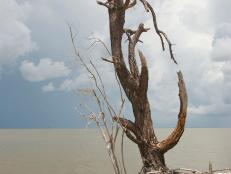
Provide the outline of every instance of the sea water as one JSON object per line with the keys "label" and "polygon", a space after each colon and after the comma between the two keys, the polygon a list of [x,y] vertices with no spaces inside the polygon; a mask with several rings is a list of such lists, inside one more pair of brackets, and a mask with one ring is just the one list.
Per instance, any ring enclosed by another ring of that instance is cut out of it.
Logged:
{"label": "sea water", "polygon": [[[109,159],[105,145],[97,129],[0,129],[0,174],[86,174],[90,173],[99,174],[106,174],[113,173],[113,169]],[[200,129],[195,128],[191,129],[186,129],[180,141],[175,148],[166,153],[165,157],[167,166],[170,168],[191,168],[199,170],[207,170],[209,161],[212,161],[214,169],[221,168],[231,168],[231,129]],[[124,149],[124,155],[127,172],[133,174],[138,173],[142,166],[141,160],[137,146],[125,138]],[[159,139],[162,139],[168,135],[171,131],[171,129],[155,129]],[[120,147],[121,136],[119,135],[117,147],[119,155],[120,153],[119,147]]]}

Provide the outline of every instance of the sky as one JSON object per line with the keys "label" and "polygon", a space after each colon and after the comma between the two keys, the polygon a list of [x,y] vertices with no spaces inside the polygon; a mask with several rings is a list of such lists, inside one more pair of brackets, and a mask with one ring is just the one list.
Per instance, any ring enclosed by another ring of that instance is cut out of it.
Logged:
{"label": "sky", "polygon": [[[87,63],[92,59],[102,77],[110,100],[115,108],[119,108],[119,94],[115,79],[112,65],[101,61],[101,57],[109,57],[105,49],[100,44],[90,47],[92,41],[88,38],[97,37],[109,45],[108,13],[105,8],[96,4],[96,0],[67,0],[63,1],[51,0],[0,0],[0,128],[84,128],[87,124],[86,120],[81,116],[88,112],[83,108],[79,108],[81,104],[89,104],[91,109],[97,112],[96,105],[89,96],[83,96],[78,89],[93,88],[88,75],[74,55],[68,25],[72,26],[75,36],[75,40],[77,47]],[[134,8],[127,11],[125,27],[135,29],[141,22],[152,29],[141,36],[142,43],[137,46],[146,56],[149,68],[149,83],[148,96],[150,102],[154,127],[172,127],[176,125],[179,108],[177,77],[176,71],[181,70],[185,79],[189,100],[188,106],[187,127],[231,127],[231,72],[231,0],[149,0],[156,11],[159,27],[166,32],[174,45],[174,53],[179,65],[175,65],[169,58],[169,53],[161,50],[160,42],[154,31],[151,15],[145,11],[140,3]],[[126,100],[124,115],[129,119],[134,120],[129,102]],[[127,52],[126,43],[123,42],[125,56]]]}

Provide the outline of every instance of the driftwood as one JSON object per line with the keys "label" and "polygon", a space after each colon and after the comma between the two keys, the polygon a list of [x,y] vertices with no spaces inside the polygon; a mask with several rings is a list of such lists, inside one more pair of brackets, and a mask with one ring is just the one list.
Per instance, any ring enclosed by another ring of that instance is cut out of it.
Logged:
{"label": "driftwood", "polygon": [[[209,172],[202,172],[190,169],[186,169],[182,168],[180,169],[171,170],[170,169],[169,174],[231,174],[231,169],[224,169],[212,171],[211,173]],[[162,172],[158,173],[160,174]],[[150,174],[152,174],[151,172]]]}
{"label": "driftwood", "polygon": [[[212,169],[212,165],[213,164],[209,163],[209,171],[203,172],[196,170],[184,168],[174,169],[170,170],[167,172],[165,173],[170,174],[231,174],[231,169],[226,169],[214,170]],[[152,171],[148,173],[146,174],[162,174],[162,171]]]}
{"label": "driftwood", "polygon": [[[231,174],[231,169],[227,169],[213,170],[212,167],[212,163],[209,163],[209,171],[204,172],[196,170],[185,168],[174,169],[170,170],[167,172],[165,173],[170,174]],[[152,171],[148,173],[146,174],[162,174],[162,171]]]}

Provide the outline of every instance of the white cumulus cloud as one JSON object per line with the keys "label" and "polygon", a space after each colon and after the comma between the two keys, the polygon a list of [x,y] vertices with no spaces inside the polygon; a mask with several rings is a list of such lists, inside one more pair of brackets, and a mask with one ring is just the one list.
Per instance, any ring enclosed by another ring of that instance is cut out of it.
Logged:
{"label": "white cumulus cloud", "polygon": [[30,5],[27,3],[22,3],[18,4],[15,0],[1,0],[0,3],[0,26],[1,24],[0,31],[0,68],[7,67],[11,65],[16,63],[18,57],[23,55],[31,51],[35,48],[35,43],[32,42],[30,33],[30,29],[26,26],[24,22],[29,14],[30,9]]}
{"label": "white cumulus cloud", "polygon": [[64,77],[68,76],[70,73],[70,69],[66,66],[64,62],[60,61],[52,61],[52,59],[48,58],[42,58],[44,59],[40,59],[39,63],[36,65],[35,63],[28,60],[23,61],[20,68],[20,71],[22,75],[26,80],[31,81],[41,81],[55,78]]}
{"label": "white cumulus cloud", "polygon": [[217,39],[213,47],[212,54],[212,59],[216,61],[222,61],[231,60],[231,51],[230,47],[231,43],[231,38],[229,37],[225,37],[223,38]]}
{"label": "white cumulus cloud", "polygon": [[67,79],[62,82],[59,88],[59,90],[63,91],[67,91],[67,92],[76,90],[82,87],[85,87],[90,85],[90,81],[89,77],[85,74],[82,74],[77,77],[73,79]]}
{"label": "white cumulus cloud", "polygon": [[42,89],[42,91],[47,92],[51,92],[55,90],[55,88],[52,82],[48,83],[48,84],[43,86]]}

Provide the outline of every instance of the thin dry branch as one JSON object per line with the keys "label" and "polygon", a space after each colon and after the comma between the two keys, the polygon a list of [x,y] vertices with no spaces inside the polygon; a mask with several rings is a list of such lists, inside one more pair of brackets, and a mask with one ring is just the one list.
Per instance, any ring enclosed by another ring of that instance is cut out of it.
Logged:
{"label": "thin dry branch", "polygon": [[[110,114],[112,118],[114,113],[115,116],[116,113],[113,108],[110,104],[107,98],[107,97],[103,83],[98,71],[97,70],[93,63],[90,61],[91,64],[94,69],[95,70],[98,77],[100,81],[100,86],[101,84],[102,90],[100,87],[98,83],[97,79],[95,75],[90,69],[86,63],[84,61],[76,47],[71,26],[69,26],[71,37],[72,44],[75,52],[75,54],[80,60],[82,64],[87,71],[92,77],[95,85],[99,92],[106,102],[108,106],[108,109],[110,113]],[[102,44],[104,44],[103,42],[99,40]],[[113,114],[112,113],[113,111]]]}
{"label": "thin dry branch", "polygon": [[[152,15],[154,27],[157,34],[160,38],[162,46],[162,49],[165,50],[165,47],[164,40],[165,39],[168,44],[170,56],[172,60],[173,60],[176,65],[177,63],[177,61],[176,61],[174,56],[172,47],[173,45],[169,39],[166,33],[160,30],[158,27],[156,16],[155,12],[153,8],[150,4],[150,3],[145,0],[140,0],[143,4],[145,9],[147,10],[145,11],[149,11],[150,10]],[[163,38],[164,36],[164,39]]]}
{"label": "thin dry branch", "polygon": [[[113,107],[110,103],[108,99],[104,85],[101,77],[97,69],[94,64],[90,61],[91,64],[95,71],[100,82],[102,88],[101,90],[103,93],[103,98],[106,103],[107,107],[107,108],[112,119],[113,119],[113,114],[116,115],[116,113]],[[114,126],[112,126],[112,130],[110,136],[111,137],[111,141],[114,141],[114,143],[112,145],[112,149],[115,149],[115,144],[117,135],[119,128],[116,124],[116,132],[114,140],[113,140],[113,136]],[[124,104],[124,100],[122,100],[122,103],[121,108],[119,112],[119,116],[121,114]]]}
{"label": "thin dry branch", "polygon": [[105,100],[108,107],[108,109],[110,113],[111,117],[113,117],[112,113],[113,111],[113,114],[117,114],[116,113],[114,109],[110,103],[107,96],[103,82],[101,77],[97,69],[93,63],[92,62],[91,60],[90,63],[94,69],[100,82],[100,84],[102,88],[102,90],[101,90],[103,94],[104,100]]}
{"label": "thin dry branch", "polygon": [[173,45],[167,36],[167,34],[162,31],[159,30],[159,34],[160,32],[164,37],[168,44],[169,48],[170,56],[172,60],[173,60],[176,65],[177,63],[177,61],[175,60],[172,47],[174,44]]}
{"label": "thin dry branch", "polygon": [[[118,115],[116,116],[120,117],[122,113],[124,107],[125,101],[123,94],[121,85],[118,78],[116,71],[115,70],[115,75],[116,81],[118,85],[120,94],[121,104],[120,110]],[[116,141],[119,129],[119,125],[120,124],[116,123],[116,131],[115,132],[114,141]],[[123,130],[124,132],[124,128],[121,126]]]}
{"label": "thin dry branch", "polygon": [[149,11],[148,2],[145,0],[140,0],[144,6],[145,9],[148,13]]}
{"label": "thin dry branch", "polygon": [[[114,142],[116,142],[117,137],[119,129],[119,124],[121,126],[124,131],[123,125],[122,127],[122,124],[118,119],[121,115],[124,107],[125,102],[125,98],[124,100],[122,95],[121,93],[121,101],[122,101],[120,109],[118,116],[116,116],[117,119],[115,119],[120,122],[117,122],[116,126],[116,130],[114,138]],[[115,117],[113,117],[113,121],[115,118]]]}
{"label": "thin dry branch", "polygon": [[122,131],[121,144],[121,153],[122,163],[123,169],[125,174],[127,174],[127,172],[124,159],[124,135],[125,131]]}
{"label": "thin dry branch", "polygon": [[[120,169],[118,159],[115,153],[115,147],[113,138],[112,133],[111,134],[107,123],[105,117],[104,110],[101,103],[100,99],[95,90],[94,89],[91,91],[99,107],[100,111],[98,118],[96,116],[94,113],[90,113],[92,114],[88,117],[90,119],[88,120],[93,120],[96,124],[96,125],[100,131],[103,138],[106,143],[107,149],[113,166],[115,173],[116,174],[120,174]],[[85,104],[86,109],[90,112],[93,110],[86,105]],[[102,122],[103,128],[100,123],[100,122]],[[94,78],[95,78],[94,74],[91,72],[93,74]],[[90,69],[89,70],[90,72]]]}
{"label": "thin dry branch", "polygon": [[95,40],[94,41],[90,46],[88,49],[92,47],[93,46],[98,43],[102,44],[102,46],[106,49],[107,53],[111,56],[112,55],[109,49],[105,43],[106,42],[103,42],[100,38],[96,37],[91,37],[87,39],[91,40]]}
{"label": "thin dry branch", "polygon": [[101,57],[102,60],[106,62],[113,63],[111,64],[117,63],[113,61],[105,58]]}

